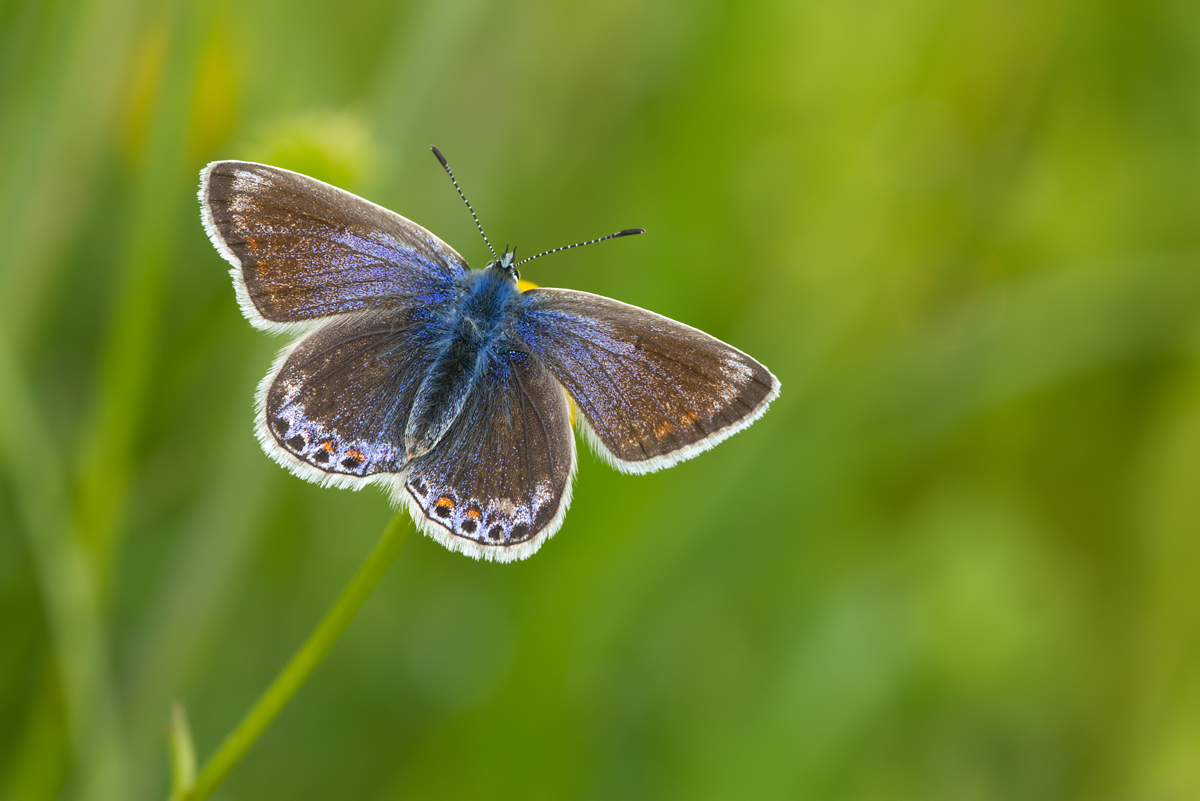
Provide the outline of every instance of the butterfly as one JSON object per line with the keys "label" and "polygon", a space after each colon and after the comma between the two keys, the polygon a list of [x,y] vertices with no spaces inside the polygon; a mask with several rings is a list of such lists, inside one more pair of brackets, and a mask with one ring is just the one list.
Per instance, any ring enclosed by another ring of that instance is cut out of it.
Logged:
{"label": "butterfly", "polygon": [[[642,474],[666,468],[706,450],[757,420],[780,391],[779,381],[758,360],[694,328],[607,297],[567,289],[521,288],[514,250],[497,255],[441,152],[432,148],[472,215],[494,258],[481,270],[473,270],[455,250],[422,227],[387,209],[323,182],[288,170],[242,161],[213,161],[202,170],[199,193],[203,226],[216,249],[229,262],[237,299],[249,323],[262,330],[300,335],[283,350],[256,392],[256,433],[266,453],[294,474],[322,485],[357,488],[374,483],[384,486],[424,532],[448,548],[476,558],[505,562],[528,557],[561,527],[570,499],[577,460],[572,421],[601,458],[620,472]],[[644,232],[630,229],[571,247]]]}

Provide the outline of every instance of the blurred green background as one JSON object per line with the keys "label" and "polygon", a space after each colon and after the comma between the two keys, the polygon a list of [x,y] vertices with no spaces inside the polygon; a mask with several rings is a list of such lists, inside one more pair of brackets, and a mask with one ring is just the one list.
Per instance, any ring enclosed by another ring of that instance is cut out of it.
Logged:
{"label": "blurred green background", "polygon": [[585,452],[566,526],[530,561],[481,565],[415,536],[334,652],[218,794],[222,799],[422,798],[1200,799],[1200,5],[1193,0],[809,2],[515,2],[5,0],[0,6],[0,798],[165,799],[169,782],[164,729],[172,699],[186,703],[201,759],[212,751],[332,602],[392,515],[382,493],[323,490],[290,476],[262,454],[252,435],[252,390],[283,342],[253,330],[240,315],[224,264],[203,233],[195,193],[199,168],[217,157],[264,161],[308,173],[373,199],[427,226],[480,267],[487,252],[428,146],[443,148],[494,241],[531,252],[639,225],[650,235],[539,260],[525,277],[629,301],[704,329],[763,360],[781,379],[784,393],[760,423],[709,453],[652,477],[622,477]]}

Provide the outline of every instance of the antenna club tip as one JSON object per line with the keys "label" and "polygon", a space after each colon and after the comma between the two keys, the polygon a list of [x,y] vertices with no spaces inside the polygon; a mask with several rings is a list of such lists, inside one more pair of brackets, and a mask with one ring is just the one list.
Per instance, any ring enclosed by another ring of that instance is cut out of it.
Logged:
{"label": "antenna club tip", "polygon": [[437,147],[431,144],[430,148],[433,153],[437,158],[444,168],[448,168],[448,164],[446,159]]}
{"label": "antenna club tip", "polygon": [[626,229],[619,232],[614,236],[624,236],[642,234],[646,233],[646,229],[640,228],[632,228],[630,229]]}

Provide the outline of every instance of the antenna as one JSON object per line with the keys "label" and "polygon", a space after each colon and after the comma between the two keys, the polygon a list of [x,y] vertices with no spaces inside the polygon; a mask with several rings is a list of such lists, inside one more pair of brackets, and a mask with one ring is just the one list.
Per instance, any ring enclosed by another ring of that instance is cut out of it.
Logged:
{"label": "antenna", "polygon": [[627,229],[599,238],[583,242],[557,248],[540,253],[516,263],[514,268],[540,257],[561,251],[596,243],[611,239],[632,235],[642,234],[646,232],[645,229],[637,228],[632,229]]}
{"label": "antenna", "polygon": [[431,145],[431,149],[449,176],[455,188],[470,212],[480,232],[493,256],[497,259],[499,258],[487,237],[477,216],[458,184],[445,158],[442,154],[436,147]]}

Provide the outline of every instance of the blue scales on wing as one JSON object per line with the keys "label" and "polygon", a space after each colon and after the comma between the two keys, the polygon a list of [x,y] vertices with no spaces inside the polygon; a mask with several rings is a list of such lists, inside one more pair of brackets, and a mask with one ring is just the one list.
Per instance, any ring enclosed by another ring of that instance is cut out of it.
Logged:
{"label": "blue scales on wing", "polygon": [[619,471],[642,474],[667,467],[708,449],[759,418],[779,392],[779,382],[763,365],[744,353],[703,332],[657,314],[601,296],[570,290],[535,288],[523,294],[526,304],[516,323],[516,331],[568,392],[581,414],[580,426],[600,455]]}
{"label": "blue scales on wing", "polygon": [[200,196],[204,225],[213,243],[233,267],[231,271],[244,313],[256,327],[269,329],[359,310],[436,304],[449,298],[456,280],[469,271],[466,263],[452,248],[420,226],[395,213],[318,180],[286,170],[250,162],[224,161],[211,163],[202,173]]}

